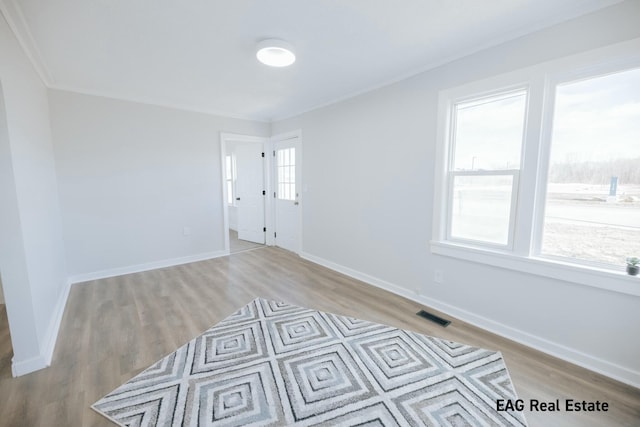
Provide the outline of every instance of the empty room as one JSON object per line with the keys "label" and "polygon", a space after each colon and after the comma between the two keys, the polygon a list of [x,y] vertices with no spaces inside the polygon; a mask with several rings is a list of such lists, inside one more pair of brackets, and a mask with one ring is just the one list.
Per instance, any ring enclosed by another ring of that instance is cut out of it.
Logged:
{"label": "empty room", "polygon": [[0,0],[0,426],[575,426],[640,426],[640,24],[640,0],[291,1],[287,0],[184,1]]}

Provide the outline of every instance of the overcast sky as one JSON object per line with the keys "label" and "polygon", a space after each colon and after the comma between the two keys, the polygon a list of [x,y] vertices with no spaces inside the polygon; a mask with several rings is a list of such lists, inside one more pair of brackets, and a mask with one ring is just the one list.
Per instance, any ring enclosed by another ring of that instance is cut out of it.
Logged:
{"label": "overcast sky", "polygon": [[563,85],[558,88],[552,145],[552,161],[580,160],[606,160],[620,158],[640,158],[640,68],[597,78]]}
{"label": "overcast sky", "polygon": [[[640,158],[640,68],[610,75],[562,85],[557,89],[551,156],[552,163],[569,161],[610,160],[621,158]],[[455,159],[455,169],[493,169],[519,166],[525,102],[524,94],[513,94],[509,97],[459,105],[457,113]]]}

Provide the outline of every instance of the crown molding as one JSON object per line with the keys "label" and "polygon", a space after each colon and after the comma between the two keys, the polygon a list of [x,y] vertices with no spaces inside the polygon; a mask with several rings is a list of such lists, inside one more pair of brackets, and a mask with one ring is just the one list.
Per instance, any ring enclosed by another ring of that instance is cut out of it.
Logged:
{"label": "crown molding", "polygon": [[55,83],[55,81],[49,69],[46,65],[41,53],[31,33],[21,10],[15,0],[0,0],[0,11],[11,29],[21,47],[39,76],[45,86],[50,87]]}
{"label": "crown molding", "polygon": [[264,123],[272,123],[261,115],[244,115],[221,110],[193,107],[192,105],[175,102],[161,100],[156,98],[143,96],[131,96],[127,94],[112,91],[92,90],[74,86],[59,84],[54,84],[48,87],[51,90],[66,92],[103,98],[117,101],[133,103],[188,112],[197,113],[229,119],[240,120]]}

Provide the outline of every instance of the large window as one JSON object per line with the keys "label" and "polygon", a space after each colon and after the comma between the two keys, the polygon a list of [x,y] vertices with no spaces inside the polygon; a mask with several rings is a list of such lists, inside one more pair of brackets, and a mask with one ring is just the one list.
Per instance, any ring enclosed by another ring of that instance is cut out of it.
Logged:
{"label": "large window", "polygon": [[514,211],[517,201],[517,187],[524,127],[525,110],[527,94],[525,90],[516,90],[458,102],[453,107],[453,124],[451,164],[449,170],[450,200],[448,236],[452,239],[476,241],[510,247],[513,235]]}
{"label": "large window", "polygon": [[[444,91],[440,94],[440,121],[433,252],[462,257],[468,255],[496,265],[509,264],[520,270],[525,260],[540,271],[552,268],[577,268],[587,265],[594,271],[623,271],[626,257],[640,256],[640,58],[619,60],[618,65],[581,63],[572,70],[567,65],[570,61],[551,63]],[[565,279],[570,276],[564,273],[554,276]]]}
{"label": "large window", "polygon": [[558,85],[556,89],[554,115],[544,221],[544,231],[541,250],[543,255],[575,259],[583,262],[622,265],[627,257],[640,255],[640,68]]}

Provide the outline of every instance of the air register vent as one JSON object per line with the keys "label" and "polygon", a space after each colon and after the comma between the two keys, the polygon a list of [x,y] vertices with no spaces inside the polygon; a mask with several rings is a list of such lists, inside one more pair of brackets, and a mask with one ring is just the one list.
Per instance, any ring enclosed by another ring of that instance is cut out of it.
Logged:
{"label": "air register vent", "polygon": [[440,325],[443,327],[449,326],[448,325],[452,322],[450,321],[442,318],[438,316],[428,312],[424,310],[421,310],[415,314],[429,320]]}

